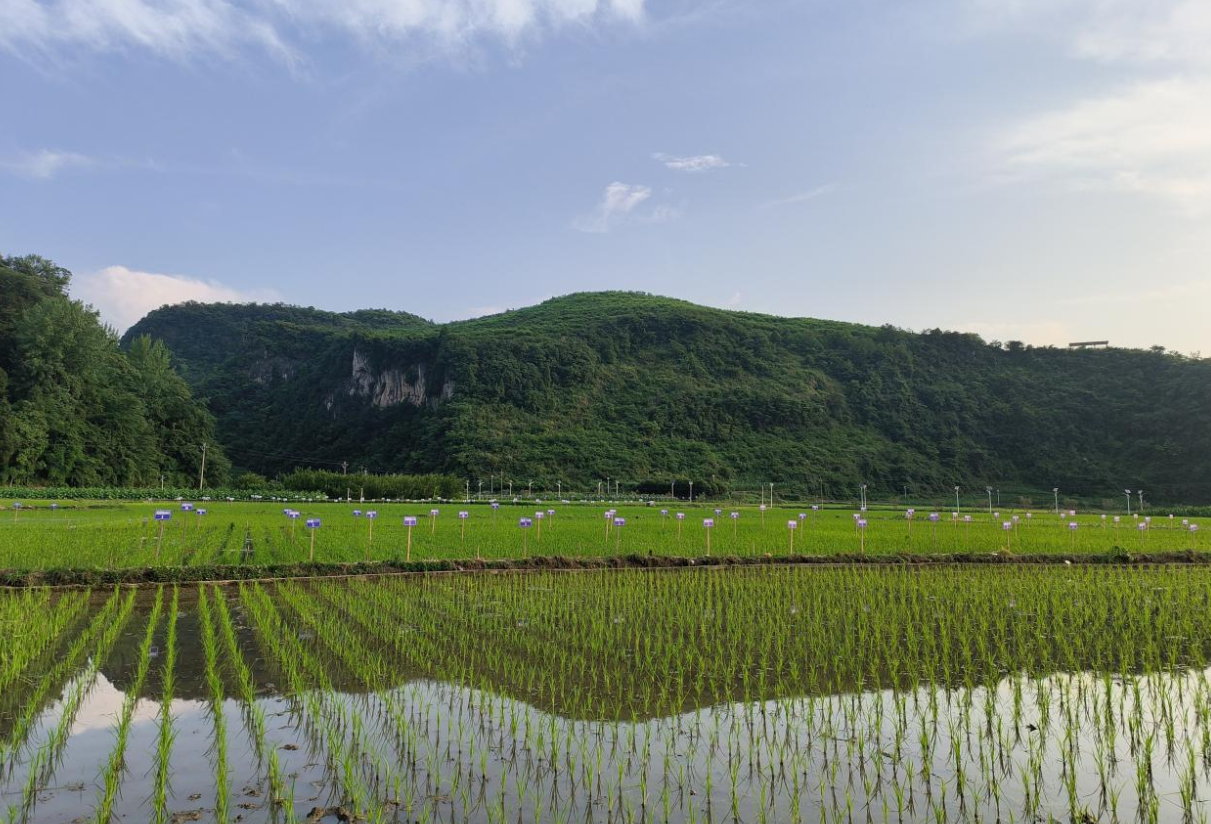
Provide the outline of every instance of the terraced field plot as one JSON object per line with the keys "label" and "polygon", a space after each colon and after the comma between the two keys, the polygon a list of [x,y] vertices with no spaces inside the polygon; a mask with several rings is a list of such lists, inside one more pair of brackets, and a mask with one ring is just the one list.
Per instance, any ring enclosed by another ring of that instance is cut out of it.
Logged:
{"label": "terraced field plot", "polygon": [[0,596],[0,821],[449,821],[454,822],[729,821],[1206,820],[1211,777],[1211,572],[1201,568],[881,568],[860,567],[468,574],[243,586],[102,591],[25,590]]}

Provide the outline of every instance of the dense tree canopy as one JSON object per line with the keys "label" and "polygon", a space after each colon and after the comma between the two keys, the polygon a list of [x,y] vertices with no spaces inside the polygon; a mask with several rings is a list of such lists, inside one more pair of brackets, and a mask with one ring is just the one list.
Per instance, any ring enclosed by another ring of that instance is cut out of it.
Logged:
{"label": "dense tree canopy", "polygon": [[[184,380],[173,370],[164,344],[138,338],[124,354],[115,333],[102,325],[95,311],[66,295],[71,273],[40,257],[0,257],[0,482],[7,484],[48,484],[60,486],[153,485],[163,476],[166,484],[197,482],[202,441],[215,442],[213,417],[193,398]],[[229,466],[220,447],[207,453],[207,475],[221,483]]]}
{"label": "dense tree canopy", "polygon": [[665,487],[675,477],[726,491],[774,481],[786,492],[848,494],[863,482],[880,491],[941,492],[957,484],[982,493],[984,485],[1107,496],[1144,485],[1153,500],[1206,501],[1211,489],[1211,362],[1153,350],[1072,351],[986,343],[975,335],[936,331],[920,332],[722,311],[648,295],[616,292],[572,295],[518,311],[440,326],[400,312],[335,314],[291,307],[187,304],[155,311],[128,333],[130,341],[145,333],[167,341],[194,390],[209,397],[224,443],[238,465],[271,475],[301,464],[333,469],[343,462],[375,472],[449,473],[476,482],[496,479],[590,485],[607,477]]}

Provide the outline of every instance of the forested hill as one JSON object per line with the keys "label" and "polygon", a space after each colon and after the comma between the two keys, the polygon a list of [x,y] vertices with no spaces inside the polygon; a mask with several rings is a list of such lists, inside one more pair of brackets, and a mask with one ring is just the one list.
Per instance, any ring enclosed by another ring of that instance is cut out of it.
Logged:
{"label": "forested hill", "polygon": [[221,484],[229,465],[216,442],[213,417],[192,396],[187,385],[173,369],[165,346],[146,337],[130,337],[123,352],[115,332],[104,327],[95,311],[67,296],[72,273],[39,256],[0,257],[0,483],[18,485],[93,486],[190,486],[198,483],[203,443],[208,443],[207,478]]}
{"label": "forested hill", "polygon": [[723,311],[639,293],[575,294],[504,314],[440,325],[392,312],[335,314],[283,306],[184,305],[156,310],[127,333],[128,341],[145,334],[165,341],[196,393],[209,399],[223,441],[236,465],[270,474],[300,464],[365,466],[374,471],[444,471],[476,481],[492,474],[520,482],[593,484],[606,477],[666,484],[671,477],[694,479],[703,486],[746,488],[771,480],[787,492],[815,489],[837,496],[865,481],[875,491],[1013,487],[1108,495],[1144,485],[1153,500],[1205,501],[1211,494],[1211,362],[1155,351],[1117,349],[1076,351],[989,344],[974,335],[935,331],[918,334],[896,329]]}

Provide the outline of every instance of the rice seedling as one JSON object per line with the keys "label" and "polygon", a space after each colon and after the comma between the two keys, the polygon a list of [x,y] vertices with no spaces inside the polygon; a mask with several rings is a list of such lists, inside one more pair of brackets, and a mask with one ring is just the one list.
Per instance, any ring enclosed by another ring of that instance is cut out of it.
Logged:
{"label": "rice seedling", "polygon": [[[18,800],[10,820],[57,820],[54,795],[62,786],[99,783],[81,799],[91,821],[130,817],[141,794],[146,819],[172,819],[172,778],[187,769],[213,782],[213,817],[220,822],[324,818],[459,822],[601,821],[786,821],[1199,820],[1211,781],[1211,571],[1200,567],[873,567],[860,565],[432,576],[243,585],[228,592],[212,586],[148,593],[147,625],[123,634],[134,596],[115,593],[92,604],[82,595],[31,591],[0,594],[0,617],[41,614],[49,628],[0,642],[7,683],[25,685],[21,702],[0,695],[0,729],[7,743],[0,790]],[[958,527],[1018,544],[1047,529],[1062,544],[1072,540],[1066,512],[1031,527],[1010,518]],[[786,552],[826,526],[806,513],[765,533]],[[907,538],[904,513],[882,519],[867,510],[867,552],[878,553],[880,530]],[[113,731],[109,754],[101,760],[70,743],[96,724]],[[87,696],[102,674],[121,688],[116,713],[106,716]],[[127,767],[139,723],[156,754],[146,777]],[[611,517],[609,545],[634,541],[645,512]],[[244,720],[247,752],[241,752],[223,709],[230,692]],[[545,512],[544,544],[575,530],[576,519],[561,512],[557,530]],[[198,726],[210,733],[204,756],[183,735]],[[650,528],[675,546],[674,528],[654,512]],[[933,520],[911,527],[913,539],[933,543]],[[859,545],[861,530],[847,517],[841,540]],[[739,535],[760,533],[759,518],[740,519]],[[239,782],[267,795],[253,810]],[[1092,521],[1076,531],[1078,541],[1104,531]],[[590,541],[600,548],[603,529],[593,515]],[[154,716],[135,709],[143,699],[157,703]],[[232,771],[236,762],[252,764],[253,776]],[[518,527],[502,518],[500,528],[516,539]],[[491,528],[488,514],[468,537]]]}
{"label": "rice seedling", "polygon": [[163,604],[163,589],[157,589],[155,603],[140,647],[134,688],[125,695],[115,728],[115,743],[102,772],[102,789],[93,812],[92,821],[96,824],[108,824],[112,819],[113,809],[120,791],[122,778],[126,765],[125,757],[135,706],[139,699],[139,693],[150,669],[152,643]]}
{"label": "rice seedling", "polygon": [[168,806],[171,752],[176,735],[172,713],[177,652],[177,621],[179,610],[179,589],[174,586],[168,615],[164,662],[161,673],[162,688],[156,764],[153,803],[154,824],[165,824],[170,818]]}

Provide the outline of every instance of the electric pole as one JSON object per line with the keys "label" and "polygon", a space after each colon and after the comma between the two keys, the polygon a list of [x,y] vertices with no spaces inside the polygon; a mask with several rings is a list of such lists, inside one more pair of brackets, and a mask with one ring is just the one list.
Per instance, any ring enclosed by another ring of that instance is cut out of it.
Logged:
{"label": "electric pole", "polygon": [[203,488],[207,446],[207,442],[203,442],[201,446],[201,451],[202,453],[199,480],[199,492],[201,492]]}

